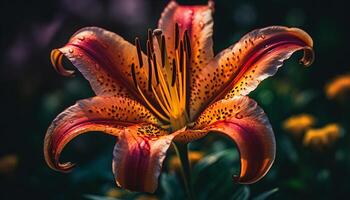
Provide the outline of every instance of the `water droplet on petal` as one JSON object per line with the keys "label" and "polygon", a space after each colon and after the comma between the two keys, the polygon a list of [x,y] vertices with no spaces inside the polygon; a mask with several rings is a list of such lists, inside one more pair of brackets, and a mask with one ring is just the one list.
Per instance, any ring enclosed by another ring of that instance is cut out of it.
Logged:
{"label": "water droplet on petal", "polygon": [[73,53],[73,49],[69,49],[69,53]]}
{"label": "water droplet on petal", "polygon": [[79,36],[78,39],[82,41],[86,38],[83,36]]}
{"label": "water droplet on petal", "polygon": [[261,39],[265,39],[265,35],[261,35],[261,37],[260,35]]}
{"label": "water droplet on petal", "polygon": [[199,26],[202,30],[204,26],[204,25],[203,21],[201,21],[199,22]]}
{"label": "water droplet on petal", "polygon": [[70,123],[74,123],[74,121],[72,120],[69,121]]}

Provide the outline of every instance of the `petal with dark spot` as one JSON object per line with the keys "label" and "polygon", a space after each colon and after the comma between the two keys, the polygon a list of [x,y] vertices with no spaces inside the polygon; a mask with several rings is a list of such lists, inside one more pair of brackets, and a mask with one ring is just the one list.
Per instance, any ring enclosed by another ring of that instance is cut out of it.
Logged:
{"label": "petal with dark spot", "polygon": [[270,124],[264,112],[256,103],[248,97],[241,96],[228,99],[220,100],[209,107],[200,115],[193,128],[193,130],[189,130],[178,135],[175,139],[175,141],[188,142],[202,137],[211,132],[216,132],[228,137],[230,139],[235,143],[240,153],[241,165],[240,175],[235,178],[240,183],[253,183],[261,179],[269,170],[275,158],[275,150],[276,150],[274,134]]}
{"label": "petal with dark spot", "polygon": [[278,68],[283,65],[283,61],[289,58],[295,51],[304,50],[304,56],[300,61],[307,66],[312,63],[313,59],[313,49],[312,51],[313,42],[310,36],[305,32],[300,29],[277,26],[269,27],[255,30],[247,34],[235,44],[220,53],[205,67],[204,67],[191,92],[190,113],[192,118],[194,118],[209,105],[217,100],[224,98],[229,98],[238,95],[246,95],[256,88],[260,82],[276,73]]}
{"label": "petal with dark spot", "polygon": [[170,134],[166,131],[153,125],[145,124],[140,124],[128,127],[122,131],[115,146],[113,155],[114,155],[112,166],[113,172],[118,186],[134,191],[140,191],[152,193],[157,189],[158,183],[158,179],[166,153],[174,137],[177,133]]}
{"label": "petal with dark spot", "polygon": [[44,146],[44,153],[47,164],[52,168],[59,171],[68,171],[74,166],[70,163],[60,163],[59,158],[62,151],[66,144],[79,135],[85,133],[93,131],[98,131],[113,135],[118,136],[120,131],[125,127],[139,123],[146,123],[157,124],[158,122],[156,118],[143,106],[135,101],[124,97],[96,97],[79,101],[74,105],[68,108],[63,112],[57,116],[48,129],[45,137]]}

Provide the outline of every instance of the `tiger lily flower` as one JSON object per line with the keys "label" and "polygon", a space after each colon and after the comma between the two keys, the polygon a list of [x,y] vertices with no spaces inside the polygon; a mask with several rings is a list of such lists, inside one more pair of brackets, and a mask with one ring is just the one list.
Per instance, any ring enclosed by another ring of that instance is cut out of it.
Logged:
{"label": "tiger lily flower", "polygon": [[55,170],[65,172],[72,169],[73,163],[60,163],[59,156],[66,144],[79,135],[92,131],[98,131],[115,136],[117,140],[113,153],[112,169],[118,186],[134,191],[155,192],[158,180],[166,153],[172,143],[185,144],[205,136],[211,132],[222,134],[233,140],[239,150],[241,163],[240,172],[235,178],[237,182],[247,184],[256,182],[267,173],[275,158],[275,140],[272,128],[264,112],[255,101],[246,96],[264,79],[275,74],[277,70],[295,51],[304,50],[304,55],[300,62],[309,66],[313,60],[313,42],[310,36],[300,29],[275,26],[255,30],[247,34],[240,40],[214,57],[212,36],[214,4],[211,0],[207,5],[183,6],[172,0],[162,13],[157,29],[148,31],[147,49],[145,54],[141,49],[140,40],[136,37],[134,46],[118,35],[101,28],[93,27],[84,28],[75,33],[64,47],[52,51],[51,60],[54,67],[61,75],[72,76],[74,71],[65,69],[62,64],[62,56],[67,57],[89,82],[96,96],[78,101],[56,117],[48,129],[45,137],[44,152],[47,164]]}

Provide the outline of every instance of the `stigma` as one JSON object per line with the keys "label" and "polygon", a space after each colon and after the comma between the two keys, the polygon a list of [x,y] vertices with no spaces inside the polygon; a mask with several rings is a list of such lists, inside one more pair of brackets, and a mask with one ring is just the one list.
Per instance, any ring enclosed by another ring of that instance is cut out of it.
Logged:
{"label": "stigma", "polygon": [[[165,124],[169,124],[173,131],[177,130],[185,126],[189,121],[187,105],[188,103],[188,65],[190,64],[191,48],[190,42],[187,29],[182,33],[180,33],[178,24],[176,22],[174,29],[174,49],[167,49],[165,36],[160,29],[148,30],[148,34],[146,46],[147,50],[146,59],[148,66],[148,72],[146,78],[148,93],[152,93],[156,100],[156,103],[151,103],[152,101],[145,91],[142,91],[137,81],[137,75],[135,72],[135,63],[131,63],[131,73],[135,87],[139,96],[154,114],[156,114]],[[142,68],[145,64],[142,55],[141,47],[139,38],[135,38],[135,43],[138,65]],[[171,51],[174,56],[170,58],[167,51]]]}

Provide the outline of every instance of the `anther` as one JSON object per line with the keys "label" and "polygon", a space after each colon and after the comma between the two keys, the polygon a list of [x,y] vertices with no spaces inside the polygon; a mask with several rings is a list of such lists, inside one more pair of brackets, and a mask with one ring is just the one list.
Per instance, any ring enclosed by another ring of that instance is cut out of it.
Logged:
{"label": "anther", "polygon": [[132,63],[131,68],[131,72],[134,84],[137,89],[137,83],[135,71],[135,65],[136,64]]}
{"label": "anther", "polygon": [[135,40],[135,44],[136,46],[138,59],[140,68],[142,68],[143,64],[143,62],[140,43],[139,37],[138,39],[136,36]]}
{"label": "anther", "polygon": [[183,43],[181,40],[180,44],[179,59],[179,66],[181,74],[183,71],[183,66],[184,56],[183,58],[184,51],[183,47]]}
{"label": "anther", "polygon": [[178,47],[179,43],[179,28],[178,23],[175,23],[175,42],[174,40],[175,44],[175,51]]}
{"label": "anther", "polygon": [[172,73],[173,71],[172,76],[172,81],[171,86],[174,86],[175,85],[176,77],[177,73],[175,72],[177,72],[175,59],[173,59],[172,66],[173,64],[173,68],[172,71],[173,69]]}
{"label": "anther", "polygon": [[151,93],[152,91],[152,69],[151,56],[148,56],[148,63],[149,67],[148,74],[148,89]]}
{"label": "anther", "polygon": [[151,44],[149,40],[148,40],[146,44],[147,52],[147,56],[150,57],[152,53],[151,48]]}
{"label": "anther", "polygon": [[161,42],[161,58],[162,66],[164,69],[165,64],[166,50],[165,37],[166,36],[162,35]]}
{"label": "anther", "polygon": [[188,60],[191,56],[191,47],[189,38],[187,29],[184,33],[184,38],[186,50],[188,56]]}
{"label": "anther", "polygon": [[150,46],[152,51],[150,52],[153,52],[154,51],[153,46],[153,41],[152,30],[150,29],[148,29],[148,41],[150,42]]}
{"label": "anther", "polygon": [[153,30],[153,35],[156,36],[160,36],[162,34],[162,30],[160,29],[157,29]]}
{"label": "anther", "polygon": [[159,80],[158,69],[156,60],[156,56],[153,52],[152,59],[153,57],[153,63],[155,75],[157,84],[159,84]]}

